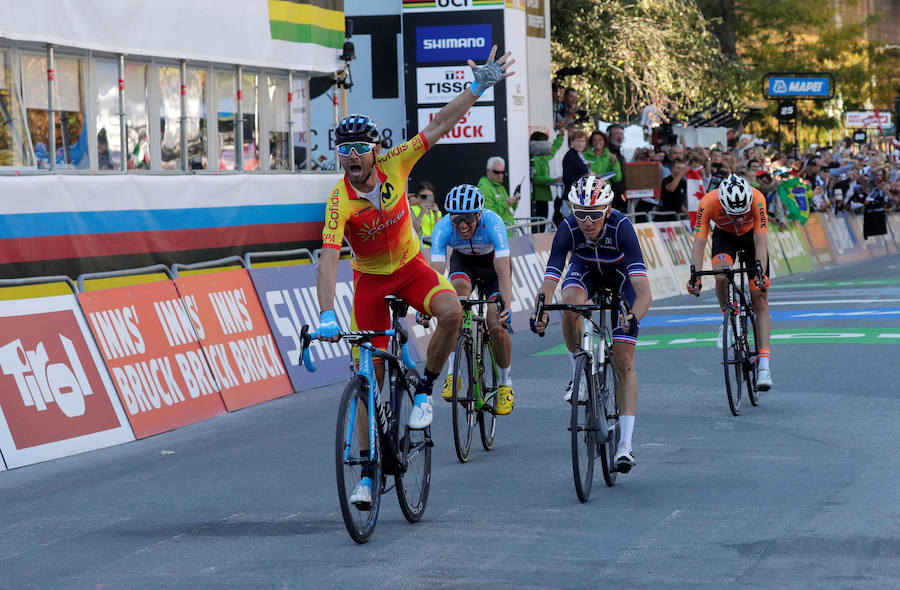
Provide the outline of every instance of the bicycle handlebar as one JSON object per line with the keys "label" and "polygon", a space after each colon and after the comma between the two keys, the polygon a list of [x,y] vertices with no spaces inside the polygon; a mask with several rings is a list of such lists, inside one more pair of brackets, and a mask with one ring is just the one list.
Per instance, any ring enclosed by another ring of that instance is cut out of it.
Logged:
{"label": "bicycle handlebar", "polygon": [[[535,310],[534,319],[531,323],[531,330],[543,338],[544,332],[537,332],[535,324],[542,316],[544,312],[557,310],[574,312],[584,316],[588,316],[595,311],[605,310],[617,310],[613,306],[604,300],[599,303],[581,304],[545,304],[545,294],[541,293],[538,297],[538,301]],[[630,328],[630,323],[626,320],[631,313],[630,307],[624,299],[618,297],[618,310],[624,323],[623,328],[628,332]]]}
{"label": "bicycle handlebar", "polygon": [[[339,339],[344,339],[348,341],[352,344],[358,344],[371,341],[374,337],[385,336],[390,337],[396,334],[400,336],[401,344],[405,344],[409,335],[402,326],[398,332],[392,329],[382,331],[362,330],[358,331],[338,332]],[[314,372],[318,369],[312,361],[309,351],[309,347],[314,339],[319,339],[318,333],[310,330],[310,325],[303,325],[300,333],[302,352],[300,363],[301,366],[305,365],[308,372]]]}

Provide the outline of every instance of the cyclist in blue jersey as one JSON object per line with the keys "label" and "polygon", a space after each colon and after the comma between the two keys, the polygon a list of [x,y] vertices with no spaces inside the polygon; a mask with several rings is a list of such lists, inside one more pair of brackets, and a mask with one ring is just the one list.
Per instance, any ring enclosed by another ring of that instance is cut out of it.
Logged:
{"label": "cyclist in blue jersey", "polygon": [[[613,333],[613,365],[618,381],[616,396],[620,414],[621,438],[614,460],[619,472],[628,473],[635,464],[632,442],[638,387],[635,365],[635,351],[640,321],[648,312],[652,297],[646,269],[635,229],[629,219],[611,207],[614,195],[610,186],[599,177],[589,174],[578,179],[572,186],[568,198],[572,212],[560,225],[554,237],[543,283],[538,293],[550,301],[558,283],[562,277],[562,302],[579,306],[593,296],[597,287],[606,287],[623,297],[630,307],[629,317],[621,318]],[[573,312],[563,311],[562,332],[574,368],[576,355],[580,350],[580,316]],[[532,318],[534,330],[543,334],[549,317],[545,313],[543,318]],[[568,271],[563,275],[567,255],[571,253]],[[565,398],[571,400],[572,386],[570,381]]]}
{"label": "cyclist in blue jersey", "polygon": [[[441,219],[433,228],[431,250],[431,267],[442,274],[446,266],[446,251],[448,246],[452,248],[449,279],[459,295],[468,297],[476,287],[480,297],[492,299],[499,295],[506,307],[511,303],[511,270],[506,225],[495,211],[484,209],[484,196],[474,185],[464,184],[453,188],[447,195],[444,206],[449,215]],[[505,328],[511,320],[509,308],[499,314],[487,313],[487,321],[499,374],[498,398],[496,412],[501,415],[509,414],[513,408],[514,396],[510,374],[511,340]],[[441,395],[446,401],[452,401],[453,376],[449,371]],[[455,353],[451,352],[449,365],[452,372]]]}

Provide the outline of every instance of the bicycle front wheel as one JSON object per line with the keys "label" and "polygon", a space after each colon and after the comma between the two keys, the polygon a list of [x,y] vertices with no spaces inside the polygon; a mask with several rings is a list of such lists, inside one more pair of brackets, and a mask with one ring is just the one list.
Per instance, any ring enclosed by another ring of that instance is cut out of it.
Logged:
{"label": "bicycle front wheel", "polygon": [[490,340],[486,338],[481,341],[481,361],[478,371],[480,377],[481,393],[484,403],[478,413],[478,420],[482,445],[487,452],[493,448],[496,433],[497,419],[495,409],[497,401],[497,392],[499,385],[499,377],[497,367],[493,357]]}
{"label": "bicycle front wheel", "polygon": [[756,318],[755,313],[749,310],[744,321],[746,329],[745,336],[746,340],[745,357],[743,366],[744,372],[744,378],[749,398],[752,405],[757,406],[759,402],[759,393],[756,386],[757,369],[758,365],[759,347]]}
{"label": "bicycle front wheel", "polygon": [[425,429],[410,429],[407,422],[413,406],[413,397],[418,378],[414,371],[408,371],[404,378],[405,387],[396,393],[401,396],[400,413],[398,417],[399,455],[405,470],[395,476],[395,481],[400,508],[405,518],[411,523],[418,522],[424,515],[430,488],[432,442],[430,436],[430,427]]}
{"label": "bicycle front wheel", "polygon": [[[368,398],[368,389],[366,381],[361,377],[353,377],[348,383],[343,393],[339,407],[337,422],[335,448],[337,489],[343,519],[348,532],[355,542],[362,544],[368,541],[374,531],[379,511],[382,489],[382,468],[378,429],[374,433],[375,446],[369,450],[369,457],[364,457],[360,450],[369,447],[367,406]],[[371,465],[373,486],[371,502],[367,504],[353,504],[350,500],[353,493],[362,480],[362,469],[365,464]]]}
{"label": "bicycle front wheel", "polygon": [[465,335],[459,337],[454,360],[453,373],[454,378],[452,392],[452,422],[455,448],[458,459],[461,463],[467,462],[470,454],[473,432],[476,419],[475,402],[475,390],[476,376],[473,370],[473,358],[472,341],[469,336]]}
{"label": "bicycle front wheel", "polygon": [[591,374],[590,358],[583,354],[578,357],[574,375],[571,402],[571,416],[570,425],[572,465],[577,496],[581,502],[587,502],[592,486],[594,462],[597,450],[595,434],[596,422],[596,399]]}
{"label": "bicycle front wheel", "polygon": [[743,354],[740,342],[740,336],[738,320],[735,311],[729,308],[726,312],[723,319],[723,364],[727,397],[730,410],[735,417],[740,415],[741,405],[743,370]]}
{"label": "bicycle front wheel", "polygon": [[602,402],[597,410],[605,412],[608,433],[607,442],[598,444],[598,450],[601,460],[601,468],[606,486],[611,487],[616,484],[617,474],[614,458],[620,439],[620,430],[616,397],[617,379],[609,358],[604,365],[602,377],[603,389],[600,393],[599,397]]}

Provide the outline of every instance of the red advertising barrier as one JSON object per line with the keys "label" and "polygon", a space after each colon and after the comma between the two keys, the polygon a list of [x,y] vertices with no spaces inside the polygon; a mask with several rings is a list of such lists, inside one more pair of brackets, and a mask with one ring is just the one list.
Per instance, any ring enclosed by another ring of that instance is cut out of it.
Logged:
{"label": "red advertising barrier", "polygon": [[6,464],[12,468],[134,440],[133,435],[105,368],[74,296],[60,296],[0,302],[0,445]]}
{"label": "red advertising barrier", "polygon": [[232,411],[265,401],[293,393],[293,388],[286,372],[254,287],[246,270],[237,270],[175,278],[175,285],[182,298],[196,309],[197,330],[203,351],[221,389],[221,395],[228,410]]}
{"label": "red advertising barrier", "polygon": [[136,436],[142,438],[212,417],[225,412],[218,384],[209,367],[198,342],[199,318],[196,300],[188,297],[183,303],[171,280],[78,294],[79,298]]}

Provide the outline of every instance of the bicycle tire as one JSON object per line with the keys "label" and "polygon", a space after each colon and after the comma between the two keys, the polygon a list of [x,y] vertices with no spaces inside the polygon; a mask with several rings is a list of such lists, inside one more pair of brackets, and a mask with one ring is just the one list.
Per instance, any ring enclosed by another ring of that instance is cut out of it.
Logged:
{"label": "bicycle tire", "polygon": [[452,388],[452,424],[455,450],[458,460],[462,463],[468,462],[476,418],[475,403],[475,381],[476,377],[473,370],[474,363],[471,338],[467,335],[461,335],[458,340],[454,361],[453,372],[454,378]]}
{"label": "bicycle tire", "polygon": [[414,430],[409,428],[407,422],[413,406],[413,398],[418,380],[418,375],[413,371],[406,371],[403,381],[406,385],[397,393],[402,396],[399,406],[398,427],[399,438],[398,439],[399,455],[406,469],[395,476],[395,482],[399,504],[404,517],[411,523],[417,523],[424,516],[430,489],[432,443],[430,437],[430,427],[423,430]]}
{"label": "bicycle tire", "polygon": [[607,359],[602,370],[602,380],[604,391],[600,391],[600,399],[603,400],[605,395],[605,403],[598,405],[598,411],[605,411],[608,435],[605,443],[598,443],[598,452],[600,456],[602,473],[607,487],[615,486],[618,472],[615,467],[614,457],[620,440],[620,429],[616,396],[618,381],[611,360],[611,349],[607,354]]}
{"label": "bicycle tire", "polygon": [[[369,450],[374,462],[373,491],[372,503],[369,510],[363,510],[350,503],[350,498],[356,486],[362,479],[362,468],[358,434],[354,431],[350,437],[350,452],[349,461],[345,461],[345,451],[348,438],[348,431],[358,418],[367,416],[366,405],[368,398],[368,385],[363,377],[354,377],[349,380],[344,390],[339,406],[336,431],[336,479],[342,517],[348,532],[355,542],[362,544],[369,540],[374,531],[379,512],[382,493],[382,482],[383,476],[380,447],[380,434],[376,427],[374,448]],[[358,409],[351,415],[351,402],[354,398]]]}
{"label": "bicycle tire", "polygon": [[481,364],[478,370],[481,381],[481,390],[484,402],[478,413],[478,419],[481,443],[485,451],[490,451],[493,447],[495,441],[497,422],[497,418],[495,409],[499,384],[499,376],[496,364],[494,360],[489,338],[483,338],[481,344]]}
{"label": "bicycle tire", "polygon": [[736,313],[733,309],[727,309],[723,318],[723,364],[727,397],[730,410],[734,416],[739,416],[741,411],[742,382],[743,378],[743,362],[739,328]]}
{"label": "bicycle tire", "polygon": [[745,335],[746,341],[744,371],[744,377],[749,399],[753,406],[758,406],[759,402],[759,393],[756,384],[759,350],[759,343],[755,313],[749,310],[744,320],[746,331]]}
{"label": "bicycle tire", "polygon": [[[582,503],[586,502],[590,495],[593,477],[594,462],[597,450],[595,439],[596,395],[593,389],[589,356],[582,354],[577,359],[574,374],[572,396],[570,401],[571,407],[570,433],[573,474],[577,496]],[[585,401],[579,401],[582,388],[587,388]]]}

